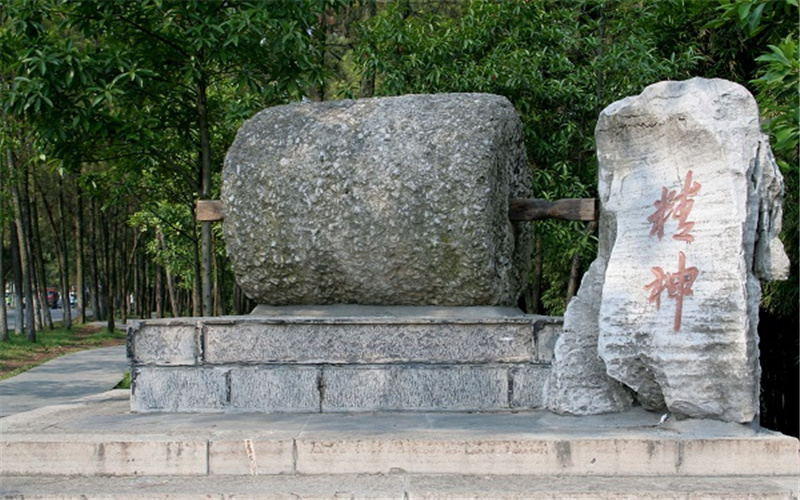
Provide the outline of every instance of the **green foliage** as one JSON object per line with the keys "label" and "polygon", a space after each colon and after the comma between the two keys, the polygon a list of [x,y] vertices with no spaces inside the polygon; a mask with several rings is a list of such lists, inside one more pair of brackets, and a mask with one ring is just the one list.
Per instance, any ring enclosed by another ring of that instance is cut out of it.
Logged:
{"label": "green foliage", "polygon": [[[176,204],[163,199],[159,199],[145,205],[144,209],[133,214],[129,221],[132,226],[147,236],[145,246],[147,252],[154,261],[178,277],[177,286],[190,290],[194,283],[195,270],[194,263],[194,254],[192,242],[196,239],[196,231],[192,224],[191,207],[184,204]],[[163,235],[163,239],[157,236],[159,232]]]}
{"label": "green foliage", "polygon": [[795,32],[776,45],[769,45],[769,51],[756,59],[762,64],[759,78],[753,81],[759,91],[757,95],[764,120],[764,128],[770,135],[773,149],[785,180],[786,189],[782,238],[791,262],[791,274],[786,282],[769,283],[765,285],[763,305],[769,310],[787,317],[796,317],[800,296],[798,292],[798,262],[800,258],[798,248],[798,239],[800,235],[798,204],[799,179],[800,175],[798,152],[798,144],[800,116],[800,103],[798,97],[800,90],[800,53],[798,49],[797,36]]}

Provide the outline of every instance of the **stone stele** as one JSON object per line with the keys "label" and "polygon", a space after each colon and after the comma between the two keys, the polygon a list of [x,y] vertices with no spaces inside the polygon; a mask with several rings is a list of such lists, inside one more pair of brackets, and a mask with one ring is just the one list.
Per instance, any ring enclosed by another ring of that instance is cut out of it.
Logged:
{"label": "stone stele", "polygon": [[530,196],[531,182],[518,115],[507,98],[486,94],[440,94],[294,104],[265,109],[243,125],[226,157],[222,182],[226,244],[238,282],[248,296],[264,305],[309,304],[436,305],[447,306],[515,305],[530,257],[530,228],[513,226],[508,219],[509,199]]}
{"label": "stone stele", "polygon": [[[601,207],[600,246],[594,288],[600,292],[590,299],[597,307],[597,354],[585,348],[582,355],[595,360],[598,352],[607,374],[586,370],[583,375],[605,385],[606,394],[618,395],[613,389],[616,380],[634,391],[637,400],[647,408],[692,417],[750,423],[759,411],[758,312],[761,293],[760,280],[786,278],[789,264],[778,236],[781,226],[783,183],[765,135],[760,132],[757,104],[745,88],[727,81],[695,78],[684,82],[662,82],[646,88],[641,95],[613,103],[601,113],[596,130]],[[571,411],[570,384],[550,382],[560,393],[548,396],[555,410]],[[597,398],[596,411],[612,406],[613,398]],[[570,351],[562,344],[561,353]]]}

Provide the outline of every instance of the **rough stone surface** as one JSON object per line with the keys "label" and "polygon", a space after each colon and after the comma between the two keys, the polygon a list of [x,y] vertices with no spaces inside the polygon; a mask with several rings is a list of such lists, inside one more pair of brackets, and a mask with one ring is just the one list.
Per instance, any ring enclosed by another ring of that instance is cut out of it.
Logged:
{"label": "rough stone surface", "polygon": [[577,294],[570,302],[565,313],[563,329],[555,344],[551,372],[544,388],[547,408],[561,414],[588,415],[623,411],[631,406],[632,398],[628,391],[618,382],[607,375],[605,365],[598,355],[599,317],[600,297],[606,264],[607,246],[601,241],[604,235],[602,231],[598,257],[591,265],[588,271],[584,276]]}
{"label": "rough stone surface", "polygon": [[213,364],[236,363],[364,363],[441,362],[463,363],[486,361],[519,362],[533,360],[533,326],[531,320],[521,317],[516,321],[511,319],[490,321],[454,321],[410,319],[360,319],[296,320],[290,323],[265,319],[224,324],[209,323],[205,325],[205,362]]}
{"label": "rough stone surface", "polygon": [[320,408],[320,394],[318,388],[320,381],[320,370],[315,367],[281,366],[250,366],[231,369],[230,376],[230,409],[249,411],[258,411],[268,407],[276,412],[317,412]]}
{"label": "rough stone surface", "polygon": [[[575,405],[574,388],[592,381],[608,392],[615,384],[602,376],[603,371],[634,391],[641,405],[685,416],[748,422],[756,418],[759,406],[758,323],[760,280],[785,277],[787,262],[779,239],[782,190],[782,178],[771,156],[767,138],[760,132],[756,102],[744,88],[728,81],[697,79],[680,82],[664,82],[648,87],[641,95],[613,103],[601,113],[596,132],[599,164],[599,193],[602,209],[599,258],[593,265],[587,294],[585,307],[571,307],[587,313],[587,338],[580,359],[590,361],[597,323],[597,350],[603,362],[570,364],[569,345],[573,323],[569,309],[565,321],[565,333],[556,349],[555,373],[570,374],[555,381],[567,383],[553,387],[553,408],[564,410]],[[587,412],[607,411],[615,398],[600,398],[599,405],[584,396]]]}
{"label": "rough stone surface", "polygon": [[530,258],[530,225],[512,226],[507,217],[509,199],[530,196],[531,177],[526,161],[520,120],[508,99],[490,94],[439,94],[314,103],[301,103],[265,109],[243,125],[226,157],[222,183],[226,244],[239,285],[257,303],[277,305],[346,303],[420,305],[515,305]]}
{"label": "rough stone surface", "polygon": [[293,444],[291,440],[285,439],[254,438],[234,439],[229,437],[221,436],[217,439],[208,442],[208,476],[221,475],[252,476],[247,479],[252,480],[253,476],[262,475],[293,474]]}
{"label": "rough stone surface", "polygon": [[509,368],[509,399],[510,397],[509,406],[512,408],[541,409],[546,407],[544,388],[550,372],[550,366],[539,364],[522,364]]}
{"label": "rough stone surface", "polygon": [[132,370],[131,403],[131,410],[135,412],[157,411],[176,412],[221,411],[228,403],[228,369],[199,367],[173,367],[141,366]]}
{"label": "rough stone surface", "polygon": [[129,328],[128,343],[128,357],[138,364],[181,365],[196,365],[200,354],[195,325],[168,321],[158,324],[144,324],[140,322],[133,322]]}
{"label": "rough stone surface", "polygon": [[534,322],[533,331],[534,329],[534,361],[549,363],[553,360],[555,346],[558,338],[562,334],[563,326],[563,317],[543,317]]}
{"label": "rough stone surface", "polygon": [[376,411],[399,410],[438,411],[471,410],[475,411],[508,409],[508,373],[505,367],[481,366],[446,366],[405,365],[399,366],[351,367],[325,367],[323,376],[324,386],[323,411]]}

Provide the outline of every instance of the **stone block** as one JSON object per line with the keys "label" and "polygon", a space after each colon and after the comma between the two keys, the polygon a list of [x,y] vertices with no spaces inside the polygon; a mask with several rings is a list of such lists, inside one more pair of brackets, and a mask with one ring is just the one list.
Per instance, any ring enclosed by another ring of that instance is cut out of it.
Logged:
{"label": "stone block", "polygon": [[199,335],[193,322],[168,320],[156,322],[145,322],[139,321],[133,322],[128,331],[128,356],[134,364],[174,365],[197,365],[201,354]]}
{"label": "stone block", "polygon": [[684,416],[740,422],[752,422],[759,410],[758,319],[760,280],[785,277],[788,267],[778,235],[781,225],[782,180],[765,135],[760,130],[757,103],[744,87],[722,80],[697,78],[682,82],[662,82],[646,88],[642,94],[613,103],[601,113],[596,129],[600,206],[598,257],[583,280],[582,288],[566,310],[564,332],[556,346],[553,374],[548,384],[548,406],[556,411],[577,414],[619,411],[629,405],[628,389],[645,408]]}
{"label": "stone block", "polygon": [[226,157],[222,177],[226,245],[238,283],[249,297],[262,304],[332,304],[336,303],[469,306],[476,305],[516,305],[530,260],[531,227],[527,223],[513,227],[508,218],[509,200],[518,197],[531,197],[531,176],[526,160],[521,123],[511,103],[504,97],[486,94],[438,94],[296,104],[266,108],[242,126]]}
{"label": "stone block", "polygon": [[163,412],[189,412],[222,411],[229,401],[229,368],[188,367],[168,367],[138,366],[132,370],[131,393],[131,411],[136,412],[158,411]]}
{"label": "stone block", "polygon": [[[599,350],[608,374],[633,389],[644,407],[667,410],[680,415],[750,423],[759,412],[758,317],[760,290],[756,261],[784,254],[779,239],[782,187],[781,175],[770,153],[768,138],[760,131],[757,104],[745,87],[722,80],[693,79],[683,82],[663,82],[646,88],[641,95],[612,104],[601,113],[596,130],[600,174],[599,192],[603,210],[609,214],[607,231],[613,235],[601,296]],[[780,277],[782,264],[766,265],[775,272],[771,277]],[[764,239],[764,249],[760,251],[755,240]]]}
{"label": "stone block", "polygon": [[271,412],[318,412],[320,408],[319,383],[320,371],[317,367],[294,366],[251,366],[230,368],[230,401],[229,408],[233,410]]}
{"label": "stone block", "polygon": [[544,388],[550,372],[550,366],[539,364],[519,364],[509,368],[511,390],[509,391],[510,395],[510,407],[516,409],[540,409],[545,407]]}
{"label": "stone block", "polygon": [[523,316],[490,320],[462,320],[409,318],[296,318],[290,321],[280,318],[255,317],[229,322],[210,320],[204,323],[205,351],[205,362],[213,364],[240,363],[299,363],[308,364],[321,363],[342,364],[422,362],[433,363],[518,362],[532,361],[533,357],[533,329],[531,320]]}
{"label": "stone block", "polygon": [[323,375],[322,411],[375,411],[398,410],[441,411],[469,410],[474,411],[508,409],[508,373],[505,367],[486,365],[457,365],[449,366],[401,365],[399,366],[341,367],[334,366],[324,367]]}

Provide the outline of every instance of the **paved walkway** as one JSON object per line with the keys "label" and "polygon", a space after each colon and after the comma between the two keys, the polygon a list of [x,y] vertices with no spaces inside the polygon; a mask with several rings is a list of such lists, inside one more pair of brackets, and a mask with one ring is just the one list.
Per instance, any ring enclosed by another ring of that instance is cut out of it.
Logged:
{"label": "paved walkway", "polygon": [[14,377],[0,382],[0,418],[46,406],[60,404],[107,391],[115,387],[122,379],[129,367],[126,355],[126,347],[121,346],[93,349],[65,355],[50,361]]}

